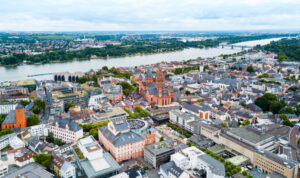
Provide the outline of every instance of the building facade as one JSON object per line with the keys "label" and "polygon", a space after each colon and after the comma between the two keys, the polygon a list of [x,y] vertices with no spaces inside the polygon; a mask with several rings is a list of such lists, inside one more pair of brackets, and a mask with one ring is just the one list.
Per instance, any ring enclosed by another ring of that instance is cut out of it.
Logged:
{"label": "building facade", "polygon": [[48,136],[49,130],[49,125],[47,124],[41,124],[39,125],[31,126],[29,131],[32,137],[33,136]]}
{"label": "building facade", "polygon": [[141,120],[135,120],[128,123],[126,119],[122,119],[120,120],[116,120],[111,122],[106,126],[99,128],[98,132],[99,138],[99,142],[103,144],[105,149],[110,151],[110,152],[117,162],[122,162],[120,161],[136,158],[140,156],[143,156],[144,152],[144,147],[147,143],[146,139],[148,139],[148,143],[151,144],[155,142],[155,132],[148,132],[146,122]]}
{"label": "building facade", "polygon": [[70,119],[57,119],[59,118],[55,119],[53,123],[50,127],[50,132],[52,132],[54,137],[54,138],[58,138],[67,143],[72,142],[76,142],[78,139],[83,137],[83,129],[74,121]]}
{"label": "building facade", "polygon": [[17,103],[13,102],[0,102],[0,114],[7,114],[11,111],[15,110],[15,109],[17,105]]}
{"label": "building facade", "polygon": [[154,167],[158,167],[162,164],[169,161],[170,159],[170,155],[174,154],[175,153],[175,149],[172,146],[168,141],[163,141],[161,142],[157,142],[157,143],[146,146],[144,150],[144,159]]}

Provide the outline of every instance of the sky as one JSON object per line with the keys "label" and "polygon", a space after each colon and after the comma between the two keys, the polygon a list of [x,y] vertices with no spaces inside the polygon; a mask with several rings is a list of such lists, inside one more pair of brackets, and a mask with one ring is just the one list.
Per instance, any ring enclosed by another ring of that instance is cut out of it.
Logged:
{"label": "sky", "polygon": [[216,31],[245,30],[300,30],[300,0],[0,0],[0,31],[151,31],[155,30],[176,31],[207,31],[212,30]]}

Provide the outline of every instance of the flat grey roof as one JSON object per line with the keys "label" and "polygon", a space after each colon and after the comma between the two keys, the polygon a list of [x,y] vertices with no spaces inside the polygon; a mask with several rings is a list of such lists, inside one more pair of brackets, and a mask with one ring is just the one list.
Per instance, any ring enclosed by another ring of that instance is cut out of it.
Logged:
{"label": "flat grey roof", "polygon": [[291,169],[298,165],[297,162],[292,162],[294,161],[287,160],[269,151],[263,150],[265,151],[257,151],[257,153],[277,163],[281,165],[290,169]]}
{"label": "flat grey roof", "polygon": [[253,128],[250,127],[252,126],[246,126],[244,127],[238,128],[228,131],[228,134],[231,135],[235,136],[235,137],[243,139],[250,142],[254,144],[256,144],[262,141],[270,138],[275,136],[273,136],[269,134],[260,132],[260,131]]}
{"label": "flat grey roof", "polygon": [[212,172],[213,173],[220,176],[224,176],[225,178],[225,168],[223,164],[217,160],[206,154],[203,154],[197,157],[209,164],[209,167]]}
{"label": "flat grey roof", "polygon": [[4,176],[4,178],[8,178],[23,177],[38,178],[42,177],[43,178],[51,178],[55,176],[49,172],[45,170],[45,168],[38,164],[33,162],[33,163],[28,164],[20,168],[13,172],[9,173]]}
{"label": "flat grey roof", "polygon": [[163,142],[159,142],[146,146],[145,149],[152,153],[152,154],[157,155],[161,154],[165,152],[167,152],[173,150],[175,151],[170,142],[168,141],[161,141]]}
{"label": "flat grey roof", "polygon": [[85,159],[85,160],[80,161],[80,163],[86,174],[88,178],[99,177],[104,176],[110,173],[119,171],[119,170],[121,167],[120,166],[113,158],[109,153],[105,152],[104,152],[103,156],[104,158],[110,166],[109,168],[105,169],[95,172],[95,171],[89,160]]}

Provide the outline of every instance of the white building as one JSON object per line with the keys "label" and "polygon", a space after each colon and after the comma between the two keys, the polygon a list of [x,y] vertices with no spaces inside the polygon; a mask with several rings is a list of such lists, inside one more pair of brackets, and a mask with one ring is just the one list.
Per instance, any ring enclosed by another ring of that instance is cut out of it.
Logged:
{"label": "white building", "polygon": [[33,136],[48,136],[49,130],[49,125],[47,124],[39,124],[41,125],[37,125],[30,127],[29,131],[32,137]]}
{"label": "white building", "polygon": [[0,114],[8,114],[10,111],[15,110],[15,109],[17,105],[17,103],[15,102],[0,102]]}
{"label": "white building", "polygon": [[52,132],[54,137],[54,138],[58,138],[62,140],[63,142],[67,143],[72,142],[76,142],[78,139],[83,137],[83,129],[74,121],[70,119],[54,119],[53,123],[50,127],[50,132]]}
{"label": "white building", "polygon": [[0,177],[3,177],[7,172],[8,174],[8,164],[4,163],[1,159],[0,161]]}
{"label": "white building", "polygon": [[223,164],[217,160],[216,160],[195,147],[190,147],[183,150],[172,155],[171,156],[171,161],[174,161],[176,165],[187,173],[192,176],[194,175],[194,171],[195,169],[202,170],[202,169],[206,171],[207,178],[212,178],[210,177],[217,178],[224,178],[225,176],[225,168]]}
{"label": "white building", "polygon": [[1,150],[6,147],[9,146],[10,146],[14,149],[16,149],[20,148],[25,147],[25,145],[23,141],[19,138],[18,139],[17,135],[14,133],[6,135],[5,135],[1,137],[0,138],[0,150]]}
{"label": "white building", "polygon": [[197,117],[194,115],[190,113],[179,111],[181,110],[173,110],[169,111],[170,122],[171,121],[175,124],[187,130],[191,131],[192,129],[190,124],[189,123],[200,119],[201,118]]}
{"label": "white building", "polygon": [[100,94],[98,95],[94,95],[89,98],[88,108],[92,109],[96,107],[101,103],[103,103],[103,101],[108,101],[108,100],[107,96],[103,95],[104,94]]}
{"label": "white building", "polygon": [[84,176],[88,178],[101,177],[110,177],[117,174],[119,170],[121,167],[120,166],[109,153],[104,151],[102,147],[99,145],[98,141],[95,140],[93,136],[89,136],[87,137],[79,140],[76,145],[78,150],[77,152],[81,152],[84,158],[84,160],[79,161],[78,155],[77,157],[76,155],[76,159],[79,165],[78,167],[87,175]]}

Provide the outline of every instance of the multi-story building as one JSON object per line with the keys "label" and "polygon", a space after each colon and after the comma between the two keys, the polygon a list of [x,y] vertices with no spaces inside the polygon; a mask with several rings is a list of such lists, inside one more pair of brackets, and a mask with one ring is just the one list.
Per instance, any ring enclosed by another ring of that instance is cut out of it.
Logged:
{"label": "multi-story building", "polygon": [[144,79],[143,78],[139,78],[139,92],[141,96],[145,98],[145,99],[149,104],[154,105],[160,108],[163,108],[170,107],[174,99],[174,92],[172,87],[170,86],[166,87],[165,84],[165,79],[164,74],[160,66],[159,69],[157,73],[155,83],[153,80],[153,75],[151,70],[149,67],[148,69]]}
{"label": "multi-story building", "polygon": [[33,136],[48,136],[49,130],[49,125],[47,124],[41,124],[39,125],[31,126],[29,130],[29,131],[32,137]]}
{"label": "multi-story building", "polygon": [[119,171],[121,167],[120,166],[113,158],[109,153],[104,151],[102,147],[99,144],[94,138],[93,136],[89,136],[87,137],[79,140],[73,147],[73,151],[76,159],[76,163],[82,174],[84,174],[84,177],[92,178],[99,177],[110,177],[114,175],[118,174]]}
{"label": "multi-story building", "polygon": [[192,104],[189,102],[183,105],[182,111],[184,112],[188,112],[197,116],[202,119],[208,119],[206,120],[210,119],[211,112],[211,108],[208,106],[202,105],[198,105]]}
{"label": "multi-story building", "polygon": [[4,88],[0,88],[0,96],[3,95],[11,95],[20,93],[24,95],[27,94],[28,94],[28,89],[23,87],[6,87]]}
{"label": "multi-story building", "polygon": [[54,153],[52,153],[52,155],[53,169],[57,176],[64,178],[75,178],[76,176],[76,170],[74,166],[69,162],[65,160],[61,157],[60,157]]}
{"label": "multi-story building", "polygon": [[162,164],[169,161],[170,159],[170,155],[174,154],[175,152],[175,150],[172,145],[169,141],[161,141],[163,142],[159,142],[146,146],[144,150],[144,159],[154,167],[158,167]]}
{"label": "multi-story building", "polygon": [[275,137],[267,133],[263,133],[265,132],[262,130],[258,130],[257,128],[250,126],[246,126],[244,127],[233,129],[227,132],[227,134],[254,147],[255,148],[259,147],[265,150],[271,151],[275,151],[276,150],[275,143]]}
{"label": "multi-story building", "polygon": [[22,167],[30,163],[34,162],[33,156],[33,152],[29,151],[31,150],[25,149],[24,150],[18,153],[15,157],[15,162],[17,166]]}
{"label": "multi-story building", "polygon": [[37,163],[33,162],[33,163],[28,164],[22,167],[18,168],[14,171],[10,172],[5,175],[5,178],[9,178],[24,177],[32,177],[33,175],[37,177],[50,178],[54,178],[54,175],[47,171],[46,170],[44,167]]}
{"label": "multi-story building", "polygon": [[1,159],[0,161],[0,177],[3,177],[7,172],[8,174],[8,164],[4,163]]}
{"label": "multi-story building", "polygon": [[29,112],[25,111],[24,107],[20,104],[18,105],[17,105],[15,110],[10,111],[7,116],[3,122],[1,126],[2,129],[21,128],[23,128],[27,127],[27,119],[25,118],[29,117]]}
{"label": "multi-story building", "polygon": [[54,137],[54,138],[58,138],[67,143],[70,142],[76,142],[78,139],[83,137],[83,129],[74,121],[70,119],[63,119],[55,118],[50,128],[50,132],[52,132]]}
{"label": "multi-story building", "polygon": [[130,120],[123,119],[119,120],[112,121],[106,126],[99,128],[98,132],[99,138],[99,142],[103,144],[105,149],[110,151],[110,152],[117,162],[120,162],[124,160],[127,160],[141,156],[143,156],[144,150],[144,146],[155,142],[155,132],[148,132],[148,125],[146,121],[140,120]]}
{"label": "multi-story building", "polygon": [[179,110],[171,110],[170,112],[169,110],[169,115],[170,121],[179,126],[191,132],[192,131],[191,124],[188,124],[194,121],[199,120],[200,118],[192,114],[187,112],[183,112]]}
{"label": "multi-story building", "polygon": [[254,159],[253,163],[254,167],[259,169],[263,172],[268,174],[271,173],[275,172],[280,174],[288,178],[294,178],[299,177],[298,172],[298,163],[295,161],[285,159],[271,152],[261,149],[254,153]]}
{"label": "multi-story building", "polygon": [[103,92],[107,97],[107,98],[113,102],[117,102],[122,100],[123,94],[123,90],[121,85],[111,84],[107,84],[103,85]]}
{"label": "multi-story building", "polygon": [[15,102],[0,102],[0,114],[7,114],[11,111],[15,110],[15,109],[17,105],[17,103]]}
{"label": "multi-story building", "polygon": [[121,107],[113,107],[109,105],[107,105],[98,110],[95,110],[94,114],[92,114],[92,118],[93,122],[98,122],[108,120],[110,121],[122,119],[126,119],[126,118],[128,115],[128,113],[124,111]]}
{"label": "multi-story building", "polygon": [[[202,173],[206,172],[206,177],[209,178],[213,177],[214,178],[221,178],[225,177],[225,168],[223,164],[217,160],[206,154],[200,150],[195,147],[189,147],[184,149],[180,152],[174,153],[176,154],[171,155],[171,164],[167,163],[163,165],[161,165],[161,169],[163,169],[163,176],[167,178],[167,177],[172,177],[172,173],[173,174],[171,169],[169,169],[168,174],[166,170],[167,166],[165,165],[170,164],[173,168],[172,162],[176,163],[175,164],[176,172],[180,173],[181,176],[183,172],[184,172],[186,176],[184,177],[199,177],[203,175],[199,175],[202,171]],[[171,172],[171,176],[170,175]]]}

